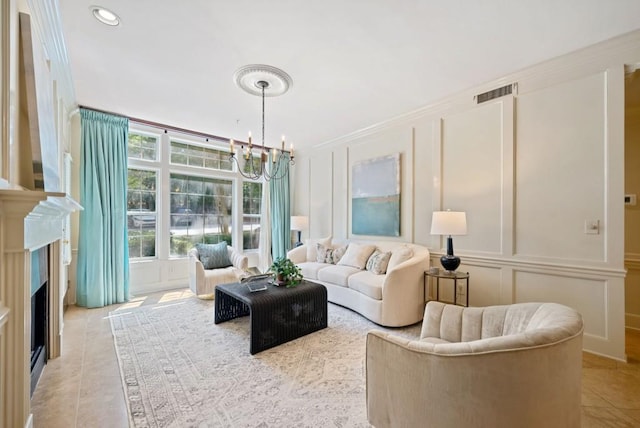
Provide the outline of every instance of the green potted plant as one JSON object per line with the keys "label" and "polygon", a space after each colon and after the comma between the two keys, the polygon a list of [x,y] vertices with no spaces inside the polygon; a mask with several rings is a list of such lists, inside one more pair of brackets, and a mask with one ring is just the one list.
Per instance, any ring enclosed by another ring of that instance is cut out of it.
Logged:
{"label": "green potted plant", "polygon": [[300,283],[303,277],[300,268],[289,259],[285,257],[280,257],[275,260],[269,269],[275,275],[275,285],[284,285],[288,288],[296,286]]}

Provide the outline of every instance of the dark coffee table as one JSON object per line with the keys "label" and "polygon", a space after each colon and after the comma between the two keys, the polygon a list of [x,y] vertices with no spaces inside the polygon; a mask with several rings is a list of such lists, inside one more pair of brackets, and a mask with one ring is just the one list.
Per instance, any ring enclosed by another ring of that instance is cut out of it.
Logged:
{"label": "dark coffee table", "polygon": [[303,281],[297,287],[289,288],[276,286],[269,283],[266,290],[262,291],[250,292],[245,283],[220,284],[215,287],[215,314],[214,323],[218,324],[238,317],[250,315],[250,353],[254,354],[327,327],[327,291],[325,286],[309,281]]}

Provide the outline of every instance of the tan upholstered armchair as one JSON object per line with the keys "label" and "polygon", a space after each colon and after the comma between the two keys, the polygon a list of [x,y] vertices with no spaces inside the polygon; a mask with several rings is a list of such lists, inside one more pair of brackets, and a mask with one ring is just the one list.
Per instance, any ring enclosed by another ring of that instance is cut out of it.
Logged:
{"label": "tan upholstered armchair", "polygon": [[211,269],[205,269],[197,248],[194,248],[189,251],[189,287],[193,293],[202,298],[214,298],[215,285],[226,283],[238,282],[246,272],[248,268],[248,258],[230,246],[227,246],[227,252],[231,266]]}
{"label": "tan upholstered armchair", "polygon": [[369,422],[377,428],[392,427],[563,427],[581,427],[581,383],[583,323],[581,315],[571,308],[553,303],[526,303],[478,308],[465,308],[432,301],[427,304],[420,339],[411,341],[381,331],[372,331],[367,335],[366,370],[367,413]]}

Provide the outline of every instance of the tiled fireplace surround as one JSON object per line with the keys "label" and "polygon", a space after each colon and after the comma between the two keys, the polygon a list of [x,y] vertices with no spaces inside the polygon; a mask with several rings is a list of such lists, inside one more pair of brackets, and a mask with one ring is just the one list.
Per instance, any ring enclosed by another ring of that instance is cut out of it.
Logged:
{"label": "tiled fireplace surround", "polygon": [[49,316],[47,357],[51,359],[60,355],[61,339],[63,324],[63,299],[66,288],[61,280],[62,250],[65,220],[70,213],[79,209],[79,205],[62,193],[0,188],[0,356],[0,427],[32,427],[30,406],[31,288],[31,252],[49,244],[49,297],[48,306]]}

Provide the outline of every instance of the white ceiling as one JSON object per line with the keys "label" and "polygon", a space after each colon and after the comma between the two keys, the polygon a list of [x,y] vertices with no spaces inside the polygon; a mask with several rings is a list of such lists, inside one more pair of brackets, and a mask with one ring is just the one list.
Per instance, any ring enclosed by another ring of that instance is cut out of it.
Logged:
{"label": "white ceiling", "polygon": [[111,28],[92,18],[89,0],[59,0],[65,38],[71,63],[77,100],[82,105],[197,131],[242,140],[250,129],[259,144],[261,100],[235,87],[232,77],[236,68],[253,63],[268,64],[285,70],[295,80],[292,89],[283,96],[266,99],[266,145],[278,145],[282,133],[299,148],[315,145],[427,105],[446,96],[505,75],[537,63],[640,28],[640,0],[328,0],[312,2],[297,0],[101,0],[99,4],[120,15],[122,25]]}

